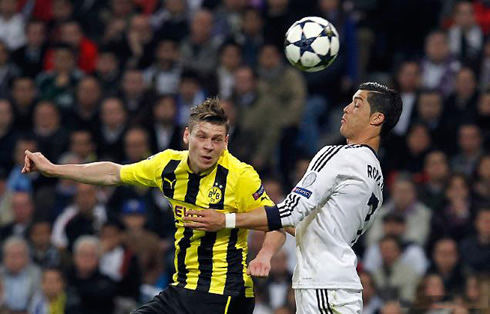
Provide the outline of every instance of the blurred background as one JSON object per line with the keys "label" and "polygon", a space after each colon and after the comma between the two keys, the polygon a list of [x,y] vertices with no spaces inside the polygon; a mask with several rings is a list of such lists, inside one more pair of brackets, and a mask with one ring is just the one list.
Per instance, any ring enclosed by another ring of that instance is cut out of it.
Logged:
{"label": "blurred background", "polygon": [[[375,80],[400,90],[404,105],[402,117],[379,153],[385,177],[385,202],[374,225],[355,246],[364,290],[364,313],[488,313],[490,305],[490,67],[490,1],[418,0],[18,0],[0,0],[0,240],[2,245],[0,271],[0,313],[126,313],[169,285],[173,268],[173,214],[157,189],[126,187],[103,188],[21,173],[25,150],[39,151],[55,163],[82,163],[105,159],[124,164],[135,162],[168,148],[185,149],[182,138],[190,107],[218,94],[231,121],[229,150],[240,159],[253,165],[261,174],[265,188],[274,201],[280,202],[304,173],[312,156],[324,145],[345,143],[338,131],[342,112],[361,82]],[[284,33],[294,21],[308,15],[322,16],[334,24],[340,34],[341,50],[330,68],[316,73],[300,73],[285,61],[283,50]],[[295,312],[291,276],[295,262],[293,238],[289,237],[286,246],[273,258],[270,278],[256,281],[256,314],[286,314]],[[253,258],[260,248],[265,234],[251,231],[249,259]]]}

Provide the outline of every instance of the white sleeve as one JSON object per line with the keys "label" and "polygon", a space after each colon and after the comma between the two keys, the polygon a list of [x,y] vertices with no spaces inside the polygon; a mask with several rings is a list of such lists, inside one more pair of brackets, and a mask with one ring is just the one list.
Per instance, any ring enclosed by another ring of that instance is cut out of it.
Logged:
{"label": "white sleeve", "polygon": [[316,155],[311,162],[303,178],[297,184],[285,199],[284,201],[277,205],[277,209],[275,208],[266,209],[269,221],[269,225],[271,229],[277,229],[278,227],[295,226],[315,209],[324,205],[326,201],[334,190],[339,181],[349,170],[350,166],[342,156],[342,152],[338,153],[344,146],[327,146]]}

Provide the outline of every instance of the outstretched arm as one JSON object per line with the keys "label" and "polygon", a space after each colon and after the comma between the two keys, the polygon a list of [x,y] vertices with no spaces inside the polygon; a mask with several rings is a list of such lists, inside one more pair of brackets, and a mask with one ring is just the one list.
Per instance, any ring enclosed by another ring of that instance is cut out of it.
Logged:
{"label": "outstretched arm", "polygon": [[121,165],[110,162],[97,162],[85,164],[75,164],[59,165],[51,163],[42,153],[36,152],[34,153],[26,150],[25,155],[25,163],[21,173],[29,173],[37,171],[43,175],[49,177],[57,177],[89,184],[104,185],[116,185],[121,183],[120,173]]}

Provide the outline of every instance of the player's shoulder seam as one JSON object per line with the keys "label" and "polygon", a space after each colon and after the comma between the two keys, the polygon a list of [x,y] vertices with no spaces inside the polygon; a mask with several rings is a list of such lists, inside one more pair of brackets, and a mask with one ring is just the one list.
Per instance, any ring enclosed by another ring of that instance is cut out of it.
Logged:
{"label": "player's shoulder seam", "polygon": [[345,149],[346,145],[331,145],[333,146],[328,146],[324,149],[323,150],[315,160],[311,169],[313,171],[320,172],[331,159],[338,154],[341,150]]}

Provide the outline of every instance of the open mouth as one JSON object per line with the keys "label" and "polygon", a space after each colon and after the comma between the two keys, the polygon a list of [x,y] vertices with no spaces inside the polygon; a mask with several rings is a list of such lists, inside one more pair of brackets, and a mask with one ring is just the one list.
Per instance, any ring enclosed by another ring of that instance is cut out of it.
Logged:
{"label": "open mouth", "polygon": [[201,157],[205,162],[209,162],[212,161],[212,157],[208,156],[201,156]]}

